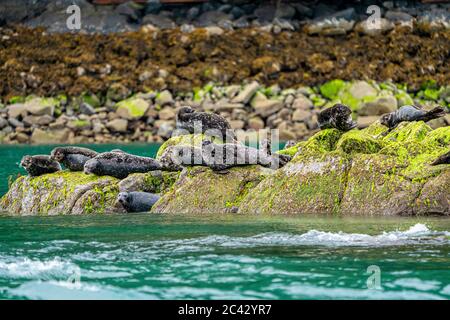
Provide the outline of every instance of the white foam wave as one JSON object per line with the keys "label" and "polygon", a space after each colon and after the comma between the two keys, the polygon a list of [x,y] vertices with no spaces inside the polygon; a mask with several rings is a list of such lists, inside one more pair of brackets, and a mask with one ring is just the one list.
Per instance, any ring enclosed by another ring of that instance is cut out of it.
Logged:
{"label": "white foam wave", "polygon": [[29,278],[50,279],[56,277],[63,277],[78,267],[74,264],[69,262],[63,261],[59,258],[55,258],[48,260],[37,260],[26,258],[17,259],[13,257],[0,257],[0,276],[10,278]]}
{"label": "white foam wave", "polygon": [[378,235],[361,234],[357,233],[333,232],[311,230],[303,234],[298,234],[275,232],[265,233],[248,237],[210,236],[199,238],[169,241],[160,242],[160,245],[170,246],[174,245],[178,245],[191,248],[208,246],[239,247],[266,246],[300,246],[304,245],[319,246],[386,246],[427,243],[428,244],[450,243],[450,232],[440,232],[430,230],[426,225],[418,223],[405,231],[396,231],[384,232]]}

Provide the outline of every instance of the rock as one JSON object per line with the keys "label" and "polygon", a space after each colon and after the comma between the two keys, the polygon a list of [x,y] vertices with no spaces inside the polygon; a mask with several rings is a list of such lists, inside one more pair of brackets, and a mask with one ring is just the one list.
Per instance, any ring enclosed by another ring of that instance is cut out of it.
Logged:
{"label": "rock", "polygon": [[20,132],[21,133],[17,133],[16,138],[17,142],[20,143],[28,143],[29,141],[29,136],[27,134]]}
{"label": "rock", "polygon": [[129,120],[138,120],[142,118],[146,113],[149,107],[149,102],[141,98],[131,98],[121,101],[116,104],[117,109],[116,112],[121,118]]}
{"label": "rock", "polygon": [[221,28],[216,26],[209,26],[204,28],[208,36],[219,36],[223,34],[224,32],[225,31]]}
{"label": "rock", "polygon": [[112,131],[122,133],[127,132],[128,124],[128,120],[124,119],[115,119],[106,123],[106,127]]}
{"label": "rock", "polygon": [[106,97],[109,100],[116,101],[120,101],[126,99],[131,93],[131,92],[128,88],[123,85],[119,83],[115,83],[110,86],[110,87],[107,92]]}
{"label": "rock", "polygon": [[296,13],[296,9],[292,6],[289,4],[284,3],[280,5],[275,12],[275,17],[281,19],[285,19],[289,20],[293,18],[294,17]]}
{"label": "rock", "polygon": [[232,120],[229,122],[232,129],[243,129],[245,126],[245,121],[239,120]]}
{"label": "rock", "polygon": [[263,129],[265,126],[264,121],[259,117],[252,117],[254,118],[250,118],[248,122],[248,126],[250,129],[259,130]]}
{"label": "rock", "polygon": [[54,111],[55,107],[59,105],[59,101],[53,98],[33,98],[25,103],[25,107],[28,112],[34,115],[39,116],[46,115],[53,116]]}
{"label": "rock", "polygon": [[166,90],[163,91],[157,94],[155,101],[155,103],[161,106],[168,105],[172,105],[174,102],[174,100],[170,91]]}
{"label": "rock", "polygon": [[308,110],[312,108],[313,108],[313,104],[311,100],[310,100],[306,97],[302,95],[300,95],[296,97],[292,104],[292,108],[297,109]]}
{"label": "rock", "polygon": [[319,34],[327,36],[334,36],[345,35],[354,28],[355,21],[347,21],[343,19],[339,20],[326,20],[317,22],[307,25],[306,30],[310,35]]}
{"label": "rock", "polygon": [[385,97],[380,97],[373,101],[369,102],[363,103],[361,107],[358,111],[358,114],[364,116],[377,116],[381,115],[395,111],[398,107],[397,100],[394,96],[383,96]]}
{"label": "rock", "polygon": [[307,6],[301,3],[292,3],[291,5],[295,8],[300,15],[300,16],[305,17],[311,18],[313,15],[313,10]]}
{"label": "rock", "polygon": [[232,100],[233,103],[243,103],[245,104],[249,102],[260,87],[260,86],[258,82],[255,81],[245,86],[243,90],[235,97]]}
{"label": "rock", "polygon": [[228,14],[220,11],[207,11],[203,13],[194,21],[198,26],[204,27],[216,25],[218,25],[220,21],[225,20],[230,20],[232,19],[231,15]]}
{"label": "rock", "polygon": [[80,111],[82,114],[91,115],[95,114],[96,112],[94,107],[87,103],[83,102],[80,106]]}
{"label": "rock", "polygon": [[142,24],[145,25],[150,24],[162,29],[171,29],[176,28],[176,25],[174,21],[173,21],[168,17],[161,15],[152,14],[148,14],[144,16],[142,20]]}
{"label": "rock", "polygon": [[359,116],[357,120],[358,128],[361,129],[368,127],[375,122],[381,117],[377,116]]}
{"label": "rock", "polygon": [[55,130],[49,130],[45,131],[41,129],[37,128],[35,128],[32,133],[30,142],[33,144],[47,144],[66,143],[69,136],[69,130],[67,129]]}
{"label": "rock", "polygon": [[119,192],[134,192],[136,191],[141,192],[160,193],[164,193],[170,190],[172,186],[178,178],[180,173],[178,172],[170,172],[152,171],[147,173],[139,173],[130,175],[126,178],[120,181],[118,185],[119,189]]}
{"label": "rock", "polygon": [[8,122],[13,128],[24,127],[24,126],[23,122],[20,121],[15,118],[8,118]]}
{"label": "rock", "polygon": [[373,36],[388,33],[386,32],[391,31],[395,27],[394,23],[384,18],[380,18],[379,21],[379,25],[374,25],[371,20],[367,19],[357,24],[355,30],[363,34]]}
{"label": "rock", "polygon": [[155,122],[155,127],[159,128],[158,129],[157,134],[163,138],[165,139],[169,139],[171,137],[172,133],[175,128],[174,124],[171,122],[163,120],[159,120]]}
{"label": "rock", "polygon": [[385,18],[395,23],[401,23],[410,22],[412,23],[414,19],[411,15],[405,12],[388,10],[385,14]]}
{"label": "rock", "polygon": [[[161,199],[154,205],[151,211],[155,213],[172,213],[195,214],[220,214],[233,212],[239,207],[243,198],[266,176],[270,174],[272,170],[255,165],[249,166],[231,168],[227,174],[219,174],[206,167],[189,167],[185,169],[170,191],[163,195]],[[220,185],[220,188],[214,187]]]}
{"label": "rock", "polygon": [[170,107],[165,107],[160,111],[158,112],[159,118],[159,119],[164,120],[170,120],[175,119],[176,115],[176,112],[174,108]]}
{"label": "rock", "polygon": [[8,121],[1,117],[0,118],[0,130],[2,130],[4,128],[8,125]]}
{"label": "rock", "polygon": [[0,201],[0,209],[14,215],[48,215],[71,214],[83,214],[109,212],[120,212],[120,209],[115,207],[116,199],[118,194],[117,179],[105,176],[101,177],[93,175],[87,175],[82,172],[72,172],[63,171],[55,173],[48,174],[37,177],[24,176],[17,179],[13,184],[8,192]]}
{"label": "rock", "polygon": [[13,104],[6,107],[7,112],[9,117],[12,118],[17,118],[20,116],[22,116],[23,117],[27,115],[27,110],[25,104],[19,103],[15,104]]}
{"label": "rock", "polygon": [[24,117],[23,119],[23,123],[27,126],[34,126],[32,125],[39,126],[37,125],[42,126],[48,125],[54,121],[54,118],[48,115],[40,116],[30,116],[32,115]]}
{"label": "rock", "polygon": [[281,109],[283,108],[283,102],[279,100],[268,99],[265,95],[259,92],[254,96],[254,97],[251,102],[251,105],[254,109],[256,114],[257,114],[263,117],[266,117],[277,112]]}
{"label": "rock", "polygon": [[301,122],[306,120],[311,116],[311,112],[303,109],[296,109],[292,115],[292,120],[295,121]]}
{"label": "rock", "polygon": [[384,138],[379,135],[388,128],[376,123],[361,131],[355,129],[343,135],[334,129],[322,130],[307,141],[280,152],[293,155],[300,151],[294,159],[284,167],[266,178],[242,200],[238,213],[278,214],[282,213],[286,214],[307,213],[353,215],[381,215],[449,214],[448,192],[450,167],[443,165],[434,167],[429,165],[436,155],[445,153],[450,145],[450,127],[440,128],[433,131],[422,122],[402,123]]}
{"label": "rock", "polygon": [[72,120],[68,122],[67,122],[66,126],[74,131],[82,131],[89,130],[93,127],[92,126],[91,122],[87,120],[77,119],[76,120]]}
{"label": "rock", "polygon": [[281,71],[281,66],[279,62],[275,60],[275,58],[268,56],[264,56],[262,57],[256,58],[252,63],[252,68],[253,72],[257,73],[260,72],[264,73],[265,75],[269,75],[277,73]]}
{"label": "rock", "polygon": [[377,94],[377,90],[372,86],[368,83],[364,81],[357,81],[350,85],[350,86],[348,90],[352,97],[356,99],[360,100],[366,97],[372,96],[376,96]]}

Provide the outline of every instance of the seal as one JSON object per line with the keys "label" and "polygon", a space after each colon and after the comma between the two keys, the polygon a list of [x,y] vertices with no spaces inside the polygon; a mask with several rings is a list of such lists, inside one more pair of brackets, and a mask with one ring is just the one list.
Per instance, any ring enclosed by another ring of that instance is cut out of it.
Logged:
{"label": "seal", "polygon": [[37,155],[33,156],[25,155],[21,160],[20,164],[27,172],[31,176],[39,176],[44,174],[53,173],[61,170],[61,166],[57,161],[52,159],[49,155]]}
{"label": "seal", "polygon": [[94,151],[87,148],[68,146],[70,147],[57,147],[51,151],[51,158],[57,161],[62,164],[71,171],[83,171],[84,165],[87,161],[93,158],[99,154]]}
{"label": "seal", "polygon": [[444,164],[450,164],[450,151],[440,156],[431,163],[431,165],[435,165]]}
{"label": "seal", "polygon": [[391,130],[395,128],[398,124],[402,122],[421,121],[425,122],[441,117],[445,115],[445,111],[443,107],[439,106],[429,111],[424,110],[418,106],[412,105],[405,105],[393,112],[383,115],[380,120],[381,124],[385,125]]}
{"label": "seal", "polygon": [[191,133],[199,133],[201,132],[193,132],[196,130],[200,130],[200,128],[202,133],[208,134],[214,136],[220,136],[223,141],[237,141],[236,137],[230,125],[226,119],[219,115],[213,113],[201,112],[197,112],[193,109],[189,107],[181,107],[177,114],[176,121],[176,125],[178,129],[186,130]]}
{"label": "seal", "polygon": [[162,168],[161,164],[154,158],[137,156],[123,152],[106,152],[99,154],[95,157],[87,161],[84,166],[84,173],[89,174],[93,174],[101,176],[106,175],[122,179],[133,173],[144,173],[155,170],[161,170]]}
{"label": "seal", "polygon": [[240,144],[234,144],[230,143],[222,144],[216,144],[208,140],[204,140],[202,143],[202,155],[204,163],[214,171],[225,171],[232,167],[258,164],[265,167],[269,167],[273,169],[276,169],[285,165],[292,158],[288,155],[268,154],[267,150],[260,150]]}
{"label": "seal", "polygon": [[156,194],[144,192],[121,192],[118,196],[117,200],[124,208],[128,212],[148,212],[152,207],[160,198],[160,196]]}
{"label": "seal", "polygon": [[185,166],[202,165],[207,166],[203,159],[202,150],[201,148],[188,145],[177,145],[175,146],[170,146],[166,148],[163,153],[158,160],[162,166],[163,170],[170,171],[181,171]]}
{"label": "seal", "polygon": [[352,120],[351,113],[352,113],[349,107],[345,105],[341,104],[335,104],[335,105],[320,112],[318,116],[318,123],[321,130],[329,128],[335,128],[341,131],[348,131],[356,127],[357,123]]}
{"label": "seal", "polygon": [[284,149],[288,149],[295,146],[297,144],[296,141],[292,140],[288,140],[285,145],[284,148]]}

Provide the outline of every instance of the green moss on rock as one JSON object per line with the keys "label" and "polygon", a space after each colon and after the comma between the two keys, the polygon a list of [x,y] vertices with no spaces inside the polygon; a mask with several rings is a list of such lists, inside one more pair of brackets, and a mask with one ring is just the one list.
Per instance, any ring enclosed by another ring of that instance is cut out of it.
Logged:
{"label": "green moss on rock", "polygon": [[[81,214],[91,212],[102,212],[117,211],[114,207],[118,191],[116,178],[106,176],[102,177],[91,175],[87,175],[81,172],[77,172],[61,171],[56,173],[48,174],[37,177],[32,177],[28,176],[19,178],[15,181],[6,195],[2,198],[1,205],[1,209],[7,211],[12,214],[31,215]],[[98,196],[94,202],[90,196],[94,191]]]}

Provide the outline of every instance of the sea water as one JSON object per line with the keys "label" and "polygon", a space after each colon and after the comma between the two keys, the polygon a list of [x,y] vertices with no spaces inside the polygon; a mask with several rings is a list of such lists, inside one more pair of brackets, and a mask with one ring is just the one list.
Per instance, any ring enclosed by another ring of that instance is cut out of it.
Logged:
{"label": "sea water", "polygon": [[[265,217],[230,215],[196,216],[141,214],[61,216],[47,217],[11,217],[0,214],[0,299],[446,299],[450,298],[450,220],[437,218],[357,218],[309,216],[297,217],[287,216]],[[23,154],[49,153],[51,147],[15,147],[1,147],[0,182],[19,172],[17,164]],[[92,146],[99,151],[118,148],[137,154],[153,156],[158,147],[143,145],[124,146]],[[3,183],[2,193],[6,192],[7,184]]]}

